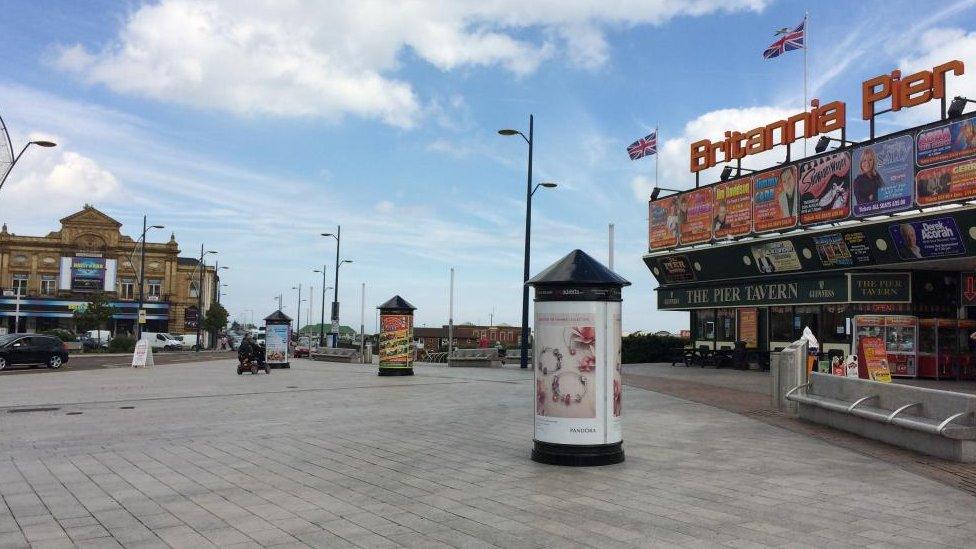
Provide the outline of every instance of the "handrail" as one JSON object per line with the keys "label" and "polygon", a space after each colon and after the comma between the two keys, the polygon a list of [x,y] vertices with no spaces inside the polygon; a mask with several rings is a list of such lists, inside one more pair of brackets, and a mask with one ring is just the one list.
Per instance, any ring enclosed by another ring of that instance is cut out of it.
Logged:
{"label": "handrail", "polygon": [[878,398],[878,395],[871,395],[862,397],[851,404],[847,409],[848,413],[853,412],[854,409],[862,403],[867,400]]}
{"label": "handrail", "polygon": [[789,398],[793,393],[802,388],[806,388],[811,386],[812,385],[812,381],[804,384],[798,385],[789,390],[784,397],[784,399],[789,399]]}
{"label": "handrail", "polygon": [[886,418],[886,423],[891,423],[895,417],[904,411],[910,408],[917,406],[921,406],[922,404],[920,401],[915,403],[907,404],[900,407],[895,410],[890,414]]}
{"label": "handrail", "polygon": [[937,428],[939,434],[942,435],[944,430],[955,420],[961,417],[963,417],[972,413],[973,412],[965,411],[964,412],[960,412],[950,416],[941,422]]}

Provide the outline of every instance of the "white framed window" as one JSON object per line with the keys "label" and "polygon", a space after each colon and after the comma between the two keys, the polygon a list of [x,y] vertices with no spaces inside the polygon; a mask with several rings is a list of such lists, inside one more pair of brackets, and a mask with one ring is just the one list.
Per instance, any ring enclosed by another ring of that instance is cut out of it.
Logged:
{"label": "white framed window", "polygon": [[158,300],[161,296],[161,287],[162,281],[157,279],[148,279],[147,282],[147,296],[156,300]]}
{"label": "white framed window", "polygon": [[195,298],[199,297],[199,286],[197,281],[190,281],[188,289],[189,297],[191,298]]}
{"label": "white framed window", "polygon": [[57,277],[45,275],[46,276],[42,276],[41,283],[41,294],[50,296],[55,294],[57,290]]}
{"label": "white framed window", "polygon": [[119,286],[119,298],[122,299],[130,300],[135,298],[135,281],[132,279],[120,279]]}
{"label": "white framed window", "polygon": [[13,277],[12,289],[14,290],[16,294],[23,295],[27,295],[28,284],[29,276],[28,274],[14,274]]}

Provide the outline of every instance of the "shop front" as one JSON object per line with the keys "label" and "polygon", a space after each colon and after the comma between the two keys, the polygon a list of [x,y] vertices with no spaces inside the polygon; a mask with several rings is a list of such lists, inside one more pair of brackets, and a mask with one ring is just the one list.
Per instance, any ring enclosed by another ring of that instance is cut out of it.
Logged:
{"label": "shop front", "polygon": [[[59,299],[54,298],[4,296],[0,300],[0,332],[7,333],[21,332],[38,333],[53,329],[64,329],[74,331],[74,313],[88,303],[84,301]],[[115,335],[133,335],[138,314],[138,303],[129,301],[114,301],[106,303],[113,311],[106,328]],[[169,324],[170,310],[170,303],[148,303],[143,305],[147,312],[145,331],[166,332]]]}

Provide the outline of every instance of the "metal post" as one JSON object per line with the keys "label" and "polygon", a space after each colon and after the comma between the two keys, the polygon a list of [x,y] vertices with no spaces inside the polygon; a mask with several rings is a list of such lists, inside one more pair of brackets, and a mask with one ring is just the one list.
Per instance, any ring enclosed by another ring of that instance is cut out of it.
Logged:
{"label": "metal post", "polygon": [[[310,285],[309,287],[308,298],[309,305],[307,318],[309,323],[313,322],[312,321],[313,316],[312,314],[313,310],[313,306],[314,286]],[[301,332],[299,328],[299,335],[301,335]]]}
{"label": "metal post", "polygon": [[336,242],[336,261],[335,272],[334,299],[331,313],[332,321],[330,333],[333,334],[332,346],[336,347],[338,343],[339,318],[338,287],[338,281],[340,262],[339,258],[341,238],[341,226],[337,225]]}
{"label": "metal post", "polygon": [[324,347],[324,306],[325,302],[326,282],[326,266],[327,265],[323,264],[322,272],[323,282],[322,288],[321,311],[320,329],[320,333],[319,348]]}
{"label": "metal post", "polygon": [[450,356],[453,350],[453,327],[454,329],[453,320],[454,294],[454,269],[453,266],[450,270],[450,284],[449,307],[448,343],[448,355]]}
{"label": "metal post", "polygon": [[522,291],[522,320],[520,367],[526,369],[528,362],[528,323],[529,289],[525,282],[529,280],[530,257],[531,213],[532,187],[533,134],[534,128],[534,117],[530,113],[528,143],[529,144],[527,178],[526,211],[526,218],[524,252],[523,284]]}
{"label": "metal post", "polygon": [[609,227],[609,238],[608,245],[609,243],[608,260],[608,266],[612,271],[614,264],[614,224],[610,222]]}
{"label": "metal post", "polygon": [[137,312],[137,337],[137,341],[141,340],[142,328],[140,321],[144,304],[144,283],[145,261],[145,251],[147,227],[147,216],[144,214],[143,221],[143,227],[141,241],[140,263],[139,284],[139,302]]}
{"label": "metal post", "polygon": [[297,288],[298,290],[298,296],[296,324],[297,329],[299,334],[301,329],[300,317],[301,311],[301,291],[302,287],[300,282]]}
{"label": "metal post", "polygon": [[364,346],[364,333],[365,311],[365,281],[361,285],[361,315],[360,338],[360,354],[362,363],[365,363]]}
{"label": "metal post", "polygon": [[198,266],[200,270],[198,293],[198,313],[196,333],[196,345],[198,353],[202,348],[201,329],[204,316],[202,296],[203,298],[204,268],[204,244],[201,244],[200,257]]}

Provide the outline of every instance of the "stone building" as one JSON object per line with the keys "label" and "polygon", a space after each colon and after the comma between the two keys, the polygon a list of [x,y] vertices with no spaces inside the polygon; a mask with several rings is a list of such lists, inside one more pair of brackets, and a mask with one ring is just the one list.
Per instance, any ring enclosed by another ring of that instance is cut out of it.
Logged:
{"label": "stone building", "polygon": [[[81,210],[60,220],[61,228],[44,236],[24,236],[10,233],[5,223],[0,230],[0,331],[39,332],[54,328],[74,329],[73,314],[76,309],[88,303],[94,293],[101,292],[114,311],[106,329],[114,334],[133,334],[138,316],[139,227],[132,227],[133,237],[121,233],[122,224],[88,204]],[[165,243],[147,242],[145,252],[144,308],[146,312],[145,331],[166,332],[178,334],[195,332],[201,315],[198,309],[200,278],[197,259],[183,257],[173,234]],[[203,311],[207,310],[216,295],[218,285],[213,265],[204,269],[202,293]]]}

